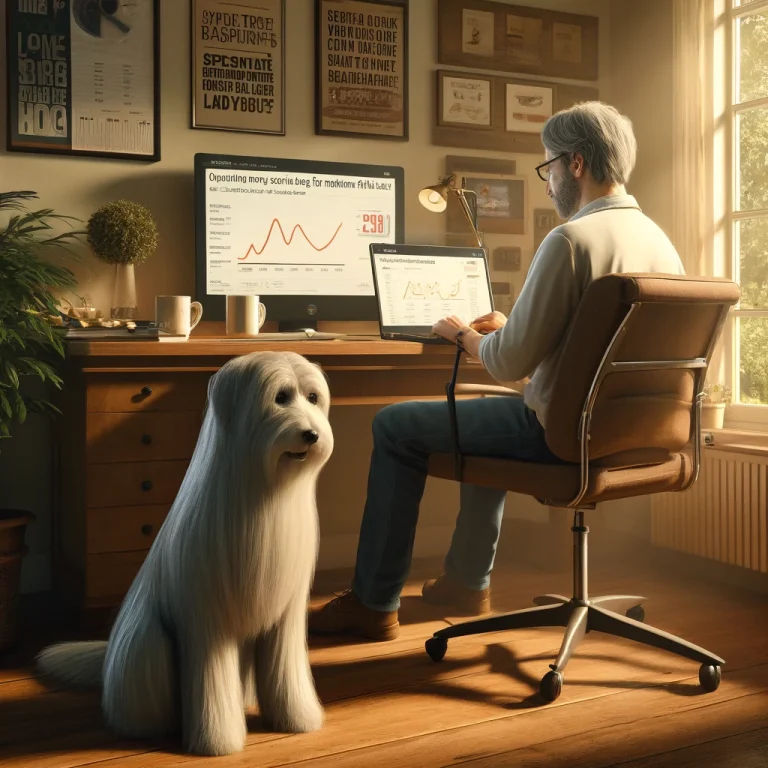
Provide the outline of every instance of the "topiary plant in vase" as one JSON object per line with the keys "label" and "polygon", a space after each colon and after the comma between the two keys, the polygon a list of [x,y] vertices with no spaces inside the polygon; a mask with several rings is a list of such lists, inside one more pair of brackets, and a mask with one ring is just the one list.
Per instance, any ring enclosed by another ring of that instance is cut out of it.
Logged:
{"label": "topiary plant in vase", "polygon": [[[0,192],[0,216],[10,213],[4,226],[0,225],[0,438],[11,438],[11,427],[24,423],[30,411],[50,415],[59,411],[46,397],[23,391],[26,378],[39,377],[46,386],[61,387],[61,381],[55,369],[56,363],[64,357],[63,341],[53,328],[49,318],[59,316],[54,289],[72,289],[76,284],[74,272],[46,261],[39,256],[44,247],[65,248],[85,232],[72,231],[56,234],[51,223],[72,218],[53,213],[52,209],[27,210],[27,202],[38,197],[34,191]],[[30,511],[5,508],[0,494],[0,653],[13,646],[16,638],[17,609],[22,558],[26,553],[24,542],[26,526],[35,519]]]}
{"label": "topiary plant in vase", "polygon": [[155,251],[157,244],[157,229],[150,211],[144,206],[133,201],[117,200],[103,206],[93,213],[88,222],[88,241],[95,255],[104,262],[115,265],[115,281],[111,315],[113,319],[135,319],[138,311],[134,266],[146,260]]}

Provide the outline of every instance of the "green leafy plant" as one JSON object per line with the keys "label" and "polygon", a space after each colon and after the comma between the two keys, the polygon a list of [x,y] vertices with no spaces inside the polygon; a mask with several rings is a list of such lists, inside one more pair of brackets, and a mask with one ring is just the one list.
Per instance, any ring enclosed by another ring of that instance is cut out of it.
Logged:
{"label": "green leafy plant", "polygon": [[87,225],[88,241],[96,256],[107,263],[124,265],[137,264],[144,261],[155,251],[157,244],[157,229],[150,211],[142,205],[133,201],[119,200],[104,205],[92,214]]}
{"label": "green leafy plant", "polygon": [[29,411],[51,415],[60,411],[45,398],[21,393],[24,377],[35,376],[59,389],[62,382],[55,369],[56,359],[65,357],[63,342],[47,318],[59,316],[54,289],[72,289],[77,284],[72,270],[43,260],[39,255],[46,246],[69,250],[67,246],[85,233],[73,230],[56,234],[51,223],[73,218],[54,213],[52,209],[28,210],[27,202],[37,198],[37,193],[29,191],[0,192],[0,215],[6,211],[19,211],[10,216],[4,228],[0,228],[0,438],[11,436],[11,424],[24,422]]}

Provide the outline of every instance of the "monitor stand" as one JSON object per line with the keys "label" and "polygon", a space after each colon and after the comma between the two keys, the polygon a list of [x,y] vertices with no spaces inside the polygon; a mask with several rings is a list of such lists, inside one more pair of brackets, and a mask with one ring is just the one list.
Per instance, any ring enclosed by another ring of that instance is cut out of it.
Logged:
{"label": "monitor stand", "polygon": [[313,332],[317,332],[317,321],[314,320],[298,319],[292,320],[280,320],[278,323],[278,332],[283,333],[295,333],[309,330]]}

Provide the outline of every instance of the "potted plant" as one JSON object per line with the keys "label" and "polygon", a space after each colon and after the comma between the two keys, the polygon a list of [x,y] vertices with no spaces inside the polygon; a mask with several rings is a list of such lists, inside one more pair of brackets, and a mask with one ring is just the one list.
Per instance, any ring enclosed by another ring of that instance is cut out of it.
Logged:
{"label": "potted plant", "polygon": [[727,384],[704,385],[704,398],[702,402],[702,410],[701,421],[702,429],[722,429],[724,424],[724,418],[726,406],[731,403],[731,391]]}
{"label": "potted plant", "polygon": [[[63,341],[53,328],[49,317],[59,317],[54,290],[71,288],[77,283],[73,271],[44,260],[39,256],[43,247],[65,248],[83,232],[71,231],[56,235],[51,223],[69,218],[56,214],[51,209],[27,210],[27,201],[38,198],[36,193],[28,191],[0,193],[0,215],[11,212],[4,226],[0,225],[0,438],[10,438],[12,427],[23,423],[31,411],[51,416],[59,411],[46,397],[45,390],[41,395],[28,392],[25,383],[31,377],[37,377],[47,386],[61,387],[61,380],[55,370],[56,361],[64,356]],[[17,611],[22,559],[26,553],[24,542],[26,526],[35,519],[30,511],[4,508],[0,496],[0,653],[13,646],[16,636]]]}
{"label": "potted plant", "polygon": [[133,201],[117,200],[103,206],[93,213],[88,222],[87,230],[89,243],[95,255],[104,262],[115,265],[115,281],[111,315],[113,319],[135,319],[138,311],[134,266],[144,261],[155,251],[157,244],[157,229],[150,211],[144,206]]}

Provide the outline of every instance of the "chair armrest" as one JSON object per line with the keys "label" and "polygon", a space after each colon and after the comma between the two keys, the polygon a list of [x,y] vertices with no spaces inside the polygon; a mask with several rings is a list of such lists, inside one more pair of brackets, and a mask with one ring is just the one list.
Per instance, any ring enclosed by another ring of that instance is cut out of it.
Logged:
{"label": "chair armrest", "polygon": [[495,396],[518,397],[522,397],[523,393],[513,389],[501,386],[477,384],[456,384],[454,391],[456,395],[472,395]]}

